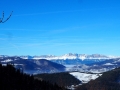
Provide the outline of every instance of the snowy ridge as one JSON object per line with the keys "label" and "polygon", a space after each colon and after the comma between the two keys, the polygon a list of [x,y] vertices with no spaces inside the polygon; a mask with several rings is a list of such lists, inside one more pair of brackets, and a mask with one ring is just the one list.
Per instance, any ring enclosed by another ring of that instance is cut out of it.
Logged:
{"label": "snowy ridge", "polygon": [[114,56],[107,56],[99,54],[85,55],[87,54],[78,54],[74,53],[76,54],[70,53],[66,54],[65,54],[61,56],[50,55],[46,55],[34,56],[21,56],[21,58],[26,59],[31,59],[29,58],[34,59],[41,59],[54,60],[60,60],[63,59],[61,60],[74,59],[79,59],[83,60],[88,59],[106,59],[117,58]]}

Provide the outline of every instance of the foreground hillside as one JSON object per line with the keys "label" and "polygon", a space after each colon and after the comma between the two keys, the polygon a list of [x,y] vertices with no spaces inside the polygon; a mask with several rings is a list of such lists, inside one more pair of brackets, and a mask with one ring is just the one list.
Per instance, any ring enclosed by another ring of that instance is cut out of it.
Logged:
{"label": "foreground hillside", "polygon": [[117,69],[114,69],[110,71],[103,73],[104,74],[95,80],[93,80],[86,84],[84,84],[78,87],[76,90],[120,90],[120,68],[115,68]]}
{"label": "foreground hillside", "polygon": [[35,78],[40,79],[51,82],[52,83],[56,83],[60,86],[66,86],[77,85],[81,83],[81,81],[76,78],[72,75],[67,72],[62,72],[64,73],[60,73],[46,74],[39,74],[34,76]]}
{"label": "foreground hillside", "polygon": [[34,77],[26,74],[22,73],[23,72],[19,69],[16,70],[12,65],[7,64],[7,66],[2,66],[0,63],[0,90],[64,90],[66,89],[62,88],[55,84],[52,84],[43,80],[42,81],[40,80],[34,79]]}

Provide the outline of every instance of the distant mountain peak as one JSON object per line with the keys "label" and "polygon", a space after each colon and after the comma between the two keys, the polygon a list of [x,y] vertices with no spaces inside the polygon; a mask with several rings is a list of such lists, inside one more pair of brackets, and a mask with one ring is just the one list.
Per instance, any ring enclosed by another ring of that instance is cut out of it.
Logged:
{"label": "distant mountain peak", "polygon": [[29,56],[22,56],[20,57],[26,59],[30,58],[37,59],[41,59],[54,60],[58,60],[63,59],[61,60],[72,59],[82,59],[80,60],[89,59],[106,59],[117,58],[114,56],[108,56],[100,54],[90,54],[92,55],[82,54],[73,53],[70,53],[66,54],[59,56],[51,55],[47,55],[33,56],[29,57],[31,56],[27,57]]}

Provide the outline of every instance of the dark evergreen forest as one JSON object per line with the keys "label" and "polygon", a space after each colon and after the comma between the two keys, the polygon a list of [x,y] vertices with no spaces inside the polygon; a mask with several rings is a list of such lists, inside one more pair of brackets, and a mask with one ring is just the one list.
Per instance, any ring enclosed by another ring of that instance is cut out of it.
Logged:
{"label": "dark evergreen forest", "polygon": [[61,87],[56,84],[52,84],[46,81],[42,80],[43,81],[36,79],[34,79],[33,75],[28,75],[24,73],[19,69],[15,69],[12,65],[8,64],[6,65],[8,66],[2,66],[2,64],[0,64],[0,90],[65,90],[65,88]]}
{"label": "dark evergreen forest", "polygon": [[60,86],[66,86],[77,85],[81,83],[81,81],[80,81],[76,78],[67,72],[61,72],[63,73],[59,73],[45,74],[40,74],[33,76],[36,78],[41,79],[46,81],[50,81],[49,82],[54,84],[55,83],[56,83]]}

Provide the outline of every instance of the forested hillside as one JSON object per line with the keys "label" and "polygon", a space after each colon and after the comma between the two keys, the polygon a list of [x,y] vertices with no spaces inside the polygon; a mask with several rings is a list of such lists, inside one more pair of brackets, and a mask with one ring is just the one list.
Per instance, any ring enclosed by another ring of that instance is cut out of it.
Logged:
{"label": "forested hillside", "polygon": [[120,90],[120,68],[116,68],[116,69],[103,73],[104,74],[95,80],[93,80],[86,84],[80,86],[75,90]]}
{"label": "forested hillside", "polygon": [[66,86],[77,85],[81,83],[81,81],[80,81],[73,76],[66,72],[61,72],[63,73],[59,73],[45,74],[39,74],[34,76],[35,78],[40,79],[47,81],[48,81],[54,84],[55,83],[56,83],[60,86]]}
{"label": "forested hillside", "polygon": [[6,65],[8,66],[2,66],[2,64],[0,64],[0,90],[65,90],[65,88],[60,87],[56,84],[52,84],[43,80],[41,81],[42,80],[33,79],[35,78],[31,75],[32,76],[22,73],[23,72],[19,69],[15,69],[12,65],[8,64]]}

